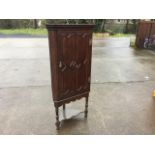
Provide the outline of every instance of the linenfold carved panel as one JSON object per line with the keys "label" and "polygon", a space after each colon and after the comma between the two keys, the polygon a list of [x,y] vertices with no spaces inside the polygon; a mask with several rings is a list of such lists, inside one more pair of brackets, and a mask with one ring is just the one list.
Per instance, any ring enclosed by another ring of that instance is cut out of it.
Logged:
{"label": "linenfold carved panel", "polygon": [[90,76],[88,71],[89,69],[90,62],[89,57],[90,53],[90,46],[89,41],[90,43],[90,37],[91,33],[89,32],[81,32],[59,31],[58,34],[58,38],[59,44],[58,46],[60,54],[59,59],[59,74],[60,74],[59,78],[60,84],[59,82],[60,97],[64,97],[68,96],[72,94],[76,94],[89,88],[88,76]]}

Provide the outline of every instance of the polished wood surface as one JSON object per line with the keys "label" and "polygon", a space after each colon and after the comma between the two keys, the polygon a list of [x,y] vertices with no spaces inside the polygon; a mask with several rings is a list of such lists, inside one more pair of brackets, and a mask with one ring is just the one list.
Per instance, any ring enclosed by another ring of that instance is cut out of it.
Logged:
{"label": "polished wood surface", "polygon": [[49,41],[50,61],[51,68],[52,86],[52,90],[54,103],[56,110],[57,129],[59,129],[59,125],[58,108],[59,107],[63,105],[65,111],[65,104],[80,98],[84,97],[86,98],[85,117],[87,117],[88,107],[88,98],[90,89],[91,69],[92,42],[92,31],[93,25],[47,25]]}

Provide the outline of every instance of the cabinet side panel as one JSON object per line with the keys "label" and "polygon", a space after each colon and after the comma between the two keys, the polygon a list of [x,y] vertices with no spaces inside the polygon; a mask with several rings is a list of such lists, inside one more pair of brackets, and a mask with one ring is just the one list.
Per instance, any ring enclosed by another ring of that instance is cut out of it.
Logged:
{"label": "cabinet side panel", "polygon": [[51,82],[52,88],[53,100],[57,100],[58,98],[58,60],[57,45],[57,32],[55,31],[48,31],[49,43],[49,51],[50,59],[51,75]]}
{"label": "cabinet side panel", "polygon": [[145,37],[146,38],[148,38],[150,34],[151,23],[147,23],[143,22],[145,23],[139,23],[138,27],[138,31],[136,37],[136,46],[140,48],[143,48],[144,46]]}
{"label": "cabinet side panel", "polygon": [[78,58],[78,64],[81,64],[81,69],[80,67],[78,71],[77,69],[77,81],[78,81],[77,85],[77,89],[81,90],[81,92],[88,91],[89,91],[89,84],[88,80],[90,76],[89,73],[90,75],[90,56],[91,52],[89,48],[90,35],[91,35],[89,31],[79,31],[81,32],[77,32],[77,42]]}
{"label": "cabinet side panel", "polygon": [[91,71],[92,57],[92,41],[93,37],[92,39],[92,33],[93,33],[91,29],[91,32],[89,36],[89,52],[88,59],[90,60],[89,63],[88,76],[88,84],[89,82],[88,86],[89,92],[90,90],[91,76]]}
{"label": "cabinet side panel", "polygon": [[150,34],[149,38],[150,37],[153,35],[155,35],[155,23],[152,23]]}

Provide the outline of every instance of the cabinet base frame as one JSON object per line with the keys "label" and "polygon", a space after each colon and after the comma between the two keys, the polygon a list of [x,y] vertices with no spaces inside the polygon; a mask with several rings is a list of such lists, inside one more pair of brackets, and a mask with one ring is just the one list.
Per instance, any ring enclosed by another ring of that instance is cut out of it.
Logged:
{"label": "cabinet base frame", "polygon": [[63,100],[55,102],[54,101],[55,106],[56,118],[56,123],[55,123],[57,131],[58,130],[60,130],[60,126],[59,115],[59,107],[62,106],[63,106],[63,116],[65,120],[65,112],[66,106],[64,105],[70,102],[77,100],[76,99],[80,99],[84,97],[85,97],[85,106],[84,117],[87,118],[88,112],[88,103],[89,93],[88,92],[83,94],[82,94],[78,96],[78,98],[77,97],[77,96],[70,98],[70,100]]}

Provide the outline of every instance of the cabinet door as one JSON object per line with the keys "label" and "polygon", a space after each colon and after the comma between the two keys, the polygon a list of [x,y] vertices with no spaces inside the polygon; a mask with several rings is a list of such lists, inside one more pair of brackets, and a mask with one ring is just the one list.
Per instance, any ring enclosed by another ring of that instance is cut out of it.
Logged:
{"label": "cabinet door", "polygon": [[75,93],[74,91],[76,87],[76,70],[73,68],[77,59],[76,42],[76,33],[74,32],[62,31],[58,31],[58,52],[59,59],[58,57],[59,63],[58,61],[59,70],[58,74],[59,78],[58,82],[59,88],[59,98],[62,99],[74,94]]}
{"label": "cabinet door", "polygon": [[90,43],[90,33],[84,32],[59,31],[58,34],[58,44],[59,60],[58,64],[59,68],[59,98],[61,99],[75,95],[89,90],[90,67],[91,52]]}

